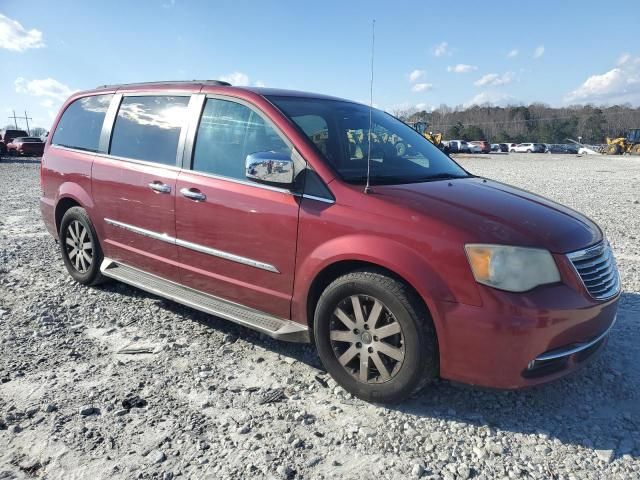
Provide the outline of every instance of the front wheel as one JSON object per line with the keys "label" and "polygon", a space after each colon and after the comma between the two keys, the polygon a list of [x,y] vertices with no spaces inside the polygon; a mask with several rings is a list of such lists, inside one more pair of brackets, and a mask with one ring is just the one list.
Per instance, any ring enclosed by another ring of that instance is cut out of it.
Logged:
{"label": "front wheel", "polygon": [[70,275],[78,282],[85,285],[95,285],[102,282],[104,278],[100,272],[100,265],[103,259],[102,251],[93,225],[86,211],[80,207],[71,207],[64,215],[60,225],[59,236],[59,243],[64,263]]}
{"label": "front wheel", "polygon": [[319,299],[314,316],[314,336],[320,359],[327,370],[336,381],[351,394],[364,400],[382,403],[392,403],[400,401],[417,391],[438,374],[438,351],[436,335],[430,316],[420,300],[407,285],[380,272],[363,270],[350,273],[339,278],[329,285]]}

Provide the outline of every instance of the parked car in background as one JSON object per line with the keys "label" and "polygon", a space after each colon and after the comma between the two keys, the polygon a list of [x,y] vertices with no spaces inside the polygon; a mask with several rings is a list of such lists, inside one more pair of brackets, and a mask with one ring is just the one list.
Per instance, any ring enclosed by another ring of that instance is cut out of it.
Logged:
{"label": "parked car in background", "polygon": [[546,153],[553,154],[578,154],[578,146],[571,144],[549,144],[547,147]]}
{"label": "parked car in background", "polygon": [[481,153],[489,153],[491,152],[491,148],[490,144],[486,141],[482,140],[483,141],[474,141],[468,142],[472,145],[475,145],[479,147]]}
{"label": "parked car in background", "polygon": [[0,156],[7,154],[7,144],[11,143],[14,138],[21,137],[27,137],[30,135],[26,131],[17,129],[9,129],[5,130],[0,130]]}
{"label": "parked car in background", "polygon": [[6,145],[8,155],[14,156],[42,156],[44,149],[44,142],[38,137],[16,137],[11,142]]}
{"label": "parked car in background", "polygon": [[511,152],[520,153],[544,153],[544,145],[537,143],[521,143],[510,149]]}
{"label": "parked car in background", "polygon": [[449,148],[449,153],[472,153],[469,145],[466,141],[462,140],[451,140],[448,142]]}
{"label": "parked car in background", "polygon": [[499,152],[500,150],[500,145],[495,143],[494,143],[492,144],[491,145],[491,152]]}
{"label": "parked car in background", "polygon": [[469,153],[482,153],[482,149],[480,145],[470,142],[468,142],[467,146],[468,144]]}
{"label": "parked car in background", "polygon": [[[278,339],[314,343],[323,366],[341,386],[356,397],[379,403],[398,402],[439,377],[486,387],[516,389],[552,381],[581,367],[605,345],[616,314],[621,285],[612,251],[600,228],[585,216],[532,193],[468,173],[415,130],[386,113],[355,102],[316,94],[255,87],[233,87],[223,81],[194,81],[110,86],[73,94],[58,112],[42,158],[40,211],[48,231],[57,239],[61,258],[72,279],[86,287],[111,278],[242,325]],[[70,287],[69,298],[89,293]],[[380,141],[366,144],[370,128]],[[398,142],[412,146],[399,151]]]}
{"label": "parked car in background", "polygon": [[499,146],[499,151],[505,153],[509,152],[509,144],[505,143],[500,143]]}

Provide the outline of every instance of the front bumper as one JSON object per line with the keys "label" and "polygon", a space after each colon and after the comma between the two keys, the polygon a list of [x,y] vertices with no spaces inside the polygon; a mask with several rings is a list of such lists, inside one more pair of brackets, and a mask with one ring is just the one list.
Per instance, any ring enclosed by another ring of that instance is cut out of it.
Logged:
{"label": "front bumper", "polygon": [[566,375],[583,365],[597,353],[605,343],[616,316],[619,294],[605,302],[596,302],[583,292],[564,284],[541,287],[525,294],[508,293],[481,286],[482,307],[437,301],[435,312],[439,343],[441,376],[451,380],[490,388],[517,389],[545,383]]}

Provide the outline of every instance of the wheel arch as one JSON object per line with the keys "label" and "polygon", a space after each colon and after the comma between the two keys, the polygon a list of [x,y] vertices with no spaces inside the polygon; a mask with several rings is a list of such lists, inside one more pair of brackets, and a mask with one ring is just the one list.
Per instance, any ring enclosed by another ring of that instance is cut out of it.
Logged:
{"label": "wheel arch", "polygon": [[93,202],[90,196],[78,183],[67,182],[60,185],[55,205],[54,215],[56,230],[57,233],[59,231],[61,222],[64,215],[68,209],[77,206],[84,208],[89,214],[93,207]]}
{"label": "wheel arch", "polygon": [[[370,269],[381,271],[406,284],[424,306],[434,325],[436,335],[440,336],[441,328],[435,303],[435,299],[455,300],[444,280],[422,257],[407,247],[394,241],[389,241],[378,238],[356,238],[348,236],[344,243],[337,239],[308,256],[296,273],[297,278],[292,307],[292,320],[309,325],[309,330],[313,332],[313,319],[317,302],[323,290],[338,277],[355,270]],[[339,242],[343,245],[346,253],[333,255],[328,258],[323,255],[328,249],[334,252]],[[367,253],[352,253],[357,245],[358,251]],[[317,262],[318,258],[324,258],[324,262]],[[309,279],[306,283],[300,279]]]}

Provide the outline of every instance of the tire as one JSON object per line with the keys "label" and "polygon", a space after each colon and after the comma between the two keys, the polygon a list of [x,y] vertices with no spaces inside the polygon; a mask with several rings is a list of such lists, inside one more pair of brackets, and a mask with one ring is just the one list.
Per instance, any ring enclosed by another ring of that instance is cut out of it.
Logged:
{"label": "tire", "polygon": [[[71,207],[64,215],[60,225],[59,236],[59,244],[64,263],[69,273],[74,280],[84,285],[97,285],[105,280],[100,271],[100,266],[104,257],[93,225],[86,211],[80,207]],[[84,245],[83,251],[85,255],[79,255],[77,246]]]}
{"label": "tire", "polygon": [[526,152],[527,153],[532,153],[532,150],[531,149],[527,149]]}
{"label": "tire", "polygon": [[620,145],[618,144],[611,144],[607,146],[607,148],[606,153],[610,155],[617,155],[622,153],[622,149]]}
{"label": "tire", "polygon": [[511,153],[515,153],[515,151],[516,150],[512,149],[508,151]]}
{"label": "tire", "polygon": [[[314,337],[320,359],[335,381],[351,394],[366,401],[381,403],[393,403],[401,401],[419,390],[430,380],[436,377],[439,371],[437,338],[430,315],[417,296],[407,285],[378,271],[362,270],[347,274],[337,279],[328,286],[319,298],[314,317]],[[368,368],[359,368],[365,354]],[[377,320],[372,321],[370,315],[377,310]],[[360,320],[356,312],[356,305],[360,307]]]}

